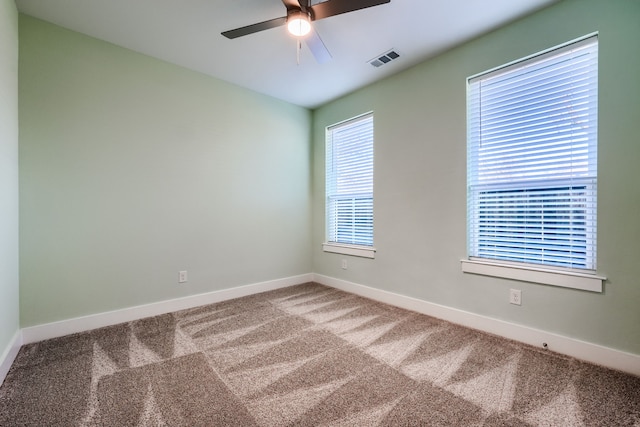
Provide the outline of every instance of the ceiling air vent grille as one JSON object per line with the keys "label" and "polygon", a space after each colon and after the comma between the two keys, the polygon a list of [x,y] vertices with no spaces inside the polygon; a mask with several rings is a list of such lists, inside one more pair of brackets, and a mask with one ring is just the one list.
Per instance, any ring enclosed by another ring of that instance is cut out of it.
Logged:
{"label": "ceiling air vent grille", "polygon": [[369,61],[368,61],[371,65],[375,67],[379,67],[388,63],[396,59],[400,56],[395,50],[391,50],[387,52],[377,56],[377,57]]}

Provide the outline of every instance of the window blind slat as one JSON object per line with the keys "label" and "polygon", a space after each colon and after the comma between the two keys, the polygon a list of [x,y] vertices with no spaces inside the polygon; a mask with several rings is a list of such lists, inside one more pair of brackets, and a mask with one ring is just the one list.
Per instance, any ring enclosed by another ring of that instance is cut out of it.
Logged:
{"label": "window blind slat", "polygon": [[327,128],[326,155],[326,185],[327,241],[337,243],[368,246],[373,246],[373,116],[370,114],[353,120]]}
{"label": "window blind slat", "polygon": [[594,270],[596,265],[597,127],[597,37],[590,38],[514,64],[508,67],[469,79],[468,94],[468,228],[469,256],[475,257]]}

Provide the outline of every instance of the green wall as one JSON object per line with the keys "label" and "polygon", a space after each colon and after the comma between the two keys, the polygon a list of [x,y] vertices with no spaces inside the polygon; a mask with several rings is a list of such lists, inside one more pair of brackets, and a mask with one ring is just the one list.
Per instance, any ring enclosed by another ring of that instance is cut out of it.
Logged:
{"label": "green wall", "polygon": [[18,76],[18,14],[13,0],[0,0],[0,363],[4,360],[4,354],[19,328],[19,311],[18,296],[19,292],[18,245],[18,92],[17,88]]}
{"label": "green wall", "polygon": [[[310,111],[23,15],[20,16],[20,103],[20,310],[23,327],[311,272],[311,183]],[[178,285],[178,271],[188,270],[189,283]]]}
{"label": "green wall", "polygon": [[[322,274],[622,350],[640,355],[640,284],[635,267],[640,251],[640,178],[637,124],[640,113],[640,57],[635,54],[640,36],[638,0],[565,0],[404,72],[321,107],[313,112],[24,16],[20,16],[20,327],[28,326],[316,271]],[[600,31],[599,199],[598,272],[608,277],[603,294],[462,274],[459,261],[466,256],[466,132],[465,77],[596,31]],[[321,252],[324,236],[324,127],[373,109],[375,116],[375,238],[378,251],[374,260],[350,257],[348,270],[341,270],[340,260],[348,257]],[[16,330],[17,271],[0,275],[0,317],[0,350]],[[15,8],[10,0],[2,11],[2,32],[9,32],[9,53],[1,52],[0,85],[15,91]],[[9,138],[2,140],[0,159],[10,159],[9,174],[15,174],[16,133],[9,125]],[[1,219],[0,230],[15,230],[15,186],[9,178],[8,221]],[[11,123],[17,123],[14,99],[3,97],[0,103]],[[523,306],[508,305],[508,288],[522,289]],[[17,263],[16,244],[9,242],[1,260]],[[177,271],[189,270],[189,283],[177,285]]]}
{"label": "green wall", "polygon": [[[314,191],[313,264],[315,272],[443,305],[579,339],[640,355],[640,277],[638,269],[640,253],[640,146],[638,140],[638,121],[640,117],[640,57],[637,53],[640,40],[640,2],[636,0],[565,0],[441,55],[416,67],[321,107],[314,112]],[[461,273],[460,260],[466,257],[466,84],[467,77],[579,37],[599,30],[599,119],[598,272],[608,277],[603,294]],[[367,111],[375,111],[375,259],[349,258],[349,270],[340,269],[340,260],[347,257],[322,252],[321,244],[324,238],[324,130],[326,126]],[[518,307],[508,303],[508,288],[522,289],[523,306]]]}

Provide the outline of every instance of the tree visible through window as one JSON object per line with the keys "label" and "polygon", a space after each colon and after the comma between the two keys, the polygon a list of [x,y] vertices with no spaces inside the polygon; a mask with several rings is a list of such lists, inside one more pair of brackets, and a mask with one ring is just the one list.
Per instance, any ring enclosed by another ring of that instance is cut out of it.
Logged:
{"label": "tree visible through window", "polygon": [[468,90],[468,250],[471,257],[591,270],[596,270],[597,117],[597,63],[598,49],[597,36],[592,36],[469,79]]}

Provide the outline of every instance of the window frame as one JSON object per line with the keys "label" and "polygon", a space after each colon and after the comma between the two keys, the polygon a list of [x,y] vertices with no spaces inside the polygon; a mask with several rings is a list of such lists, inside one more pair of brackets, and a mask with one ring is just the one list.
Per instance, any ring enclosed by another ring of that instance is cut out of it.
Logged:
{"label": "window frame", "polygon": [[[594,253],[594,262],[593,269],[559,267],[542,263],[513,262],[497,258],[482,258],[472,256],[471,240],[472,230],[471,204],[473,199],[471,189],[471,176],[468,176],[467,189],[468,189],[467,206],[468,213],[467,220],[467,258],[461,260],[462,272],[523,281],[585,290],[597,292],[602,292],[602,285],[606,278],[597,274],[595,262],[595,252],[597,248],[594,235],[594,244],[591,249]],[[593,39],[597,41],[598,33],[593,33],[563,44],[472,76],[467,79],[467,105],[468,111],[467,124],[469,133],[472,120],[470,102],[470,88],[473,81],[500,73],[507,73],[511,70],[519,70],[555,51],[571,49],[571,47],[586,43]],[[514,187],[528,192],[526,182]],[[467,140],[468,150],[471,145],[471,136],[468,132]],[[471,164],[467,163],[467,170],[470,174]],[[595,147],[597,151],[597,143],[596,139]],[[596,181],[592,185],[597,186]],[[596,151],[593,155],[598,156]]]}
{"label": "window frame", "polygon": [[[374,235],[374,194],[373,190],[374,150],[374,113],[371,111],[331,125],[325,128],[325,239],[322,246],[324,252],[333,253],[368,258],[375,258]],[[371,172],[371,215],[370,219],[371,223],[371,245],[357,244],[346,242],[332,241],[330,234],[331,224],[330,226],[331,217],[330,213],[331,205],[330,198],[334,198],[338,195],[331,192],[330,188],[334,187],[329,181],[334,175],[330,172],[330,168],[334,163],[332,155],[333,131],[343,129],[351,124],[356,125],[365,120],[371,120],[371,162],[370,166]]]}

